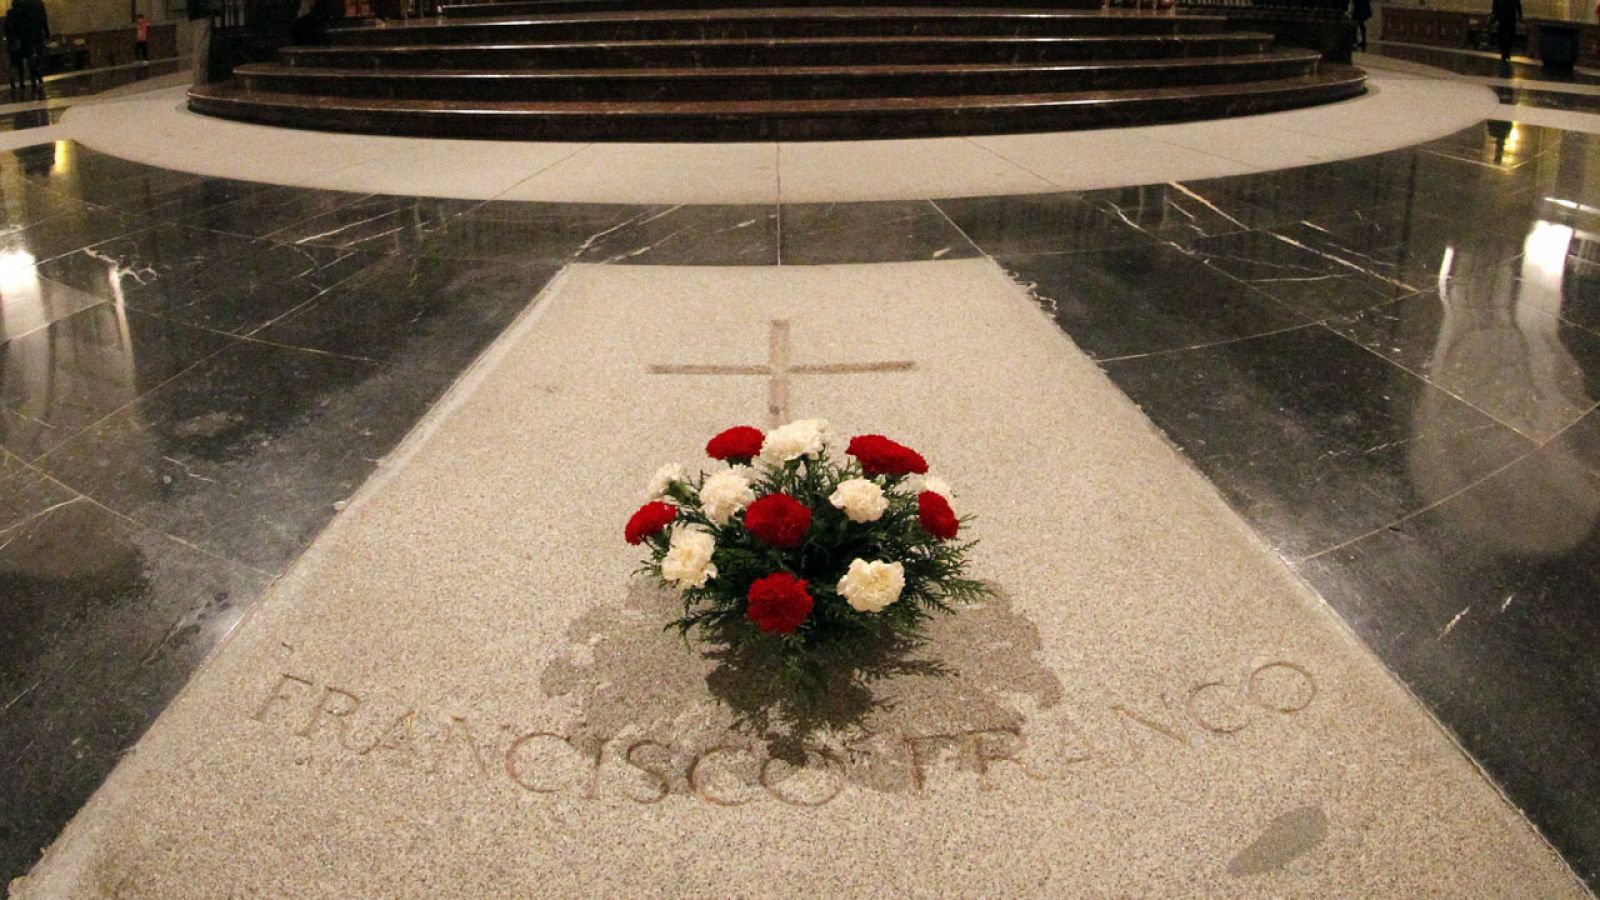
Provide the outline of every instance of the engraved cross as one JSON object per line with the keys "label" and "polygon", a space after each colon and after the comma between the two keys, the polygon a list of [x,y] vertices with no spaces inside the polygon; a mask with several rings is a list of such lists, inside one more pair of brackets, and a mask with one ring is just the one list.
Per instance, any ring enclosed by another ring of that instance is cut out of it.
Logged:
{"label": "engraved cross", "polygon": [[790,320],[771,320],[769,335],[769,356],[767,364],[733,365],[650,365],[647,370],[653,375],[759,375],[768,377],[768,412],[772,428],[789,421],[789,386],[791,375],[834,375],[912,371],[916,368],[913,361],[894,361],[797,365],[790,363]]}

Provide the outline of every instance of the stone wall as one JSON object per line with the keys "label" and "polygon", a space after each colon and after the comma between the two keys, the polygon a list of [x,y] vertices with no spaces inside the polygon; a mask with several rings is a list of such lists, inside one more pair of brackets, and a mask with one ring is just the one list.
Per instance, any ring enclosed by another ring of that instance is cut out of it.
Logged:
{"label": "stone wall", "polygon": [[181,11],[169,12],[169,0],[45,0],[53,34],[77,34],[118,29],[132,29],[133,2],[137,2],[137,11],[146,15],[152,23],[164,23],[184,18]]}

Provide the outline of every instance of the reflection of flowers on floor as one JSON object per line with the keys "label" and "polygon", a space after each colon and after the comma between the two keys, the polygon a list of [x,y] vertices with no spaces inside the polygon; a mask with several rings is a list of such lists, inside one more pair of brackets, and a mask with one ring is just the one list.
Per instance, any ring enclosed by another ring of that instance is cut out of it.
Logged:
{"label": "reflection of flowers on floor", "polygon": [[910,659],[932,616],[984,598],[989,590],[964,574],[969,544],[954,541],[964,526],[951,507],[949,484],[928,476],[928,463],[918,452],[880,435],[856,435],[839,453],[825,421],[796,420],[765,434],[750,426],[733,427],[711,438],[705,452],[724,467],[690,477],[678,463],[661,467],[649,484],[650,499],[626,523],[625,538],[650,550],[642,571],[680,593],[683,611],[672,623],[686,638],[693,634],[717,649],[712,654],[744,680],[725,694],[739,694],[748,712],[780,706],[797,715],[825,694],[837,700],[869,681],[912,671],[928,673],[935,662]]}
{"label": "reflection of flowers on floor", "polygon": [[981,742],[1000,753],[1035,713],[1060,705],[1064,691],[1058,677],[1039,661],[1040,637],[1034,624],[1016,612],[1002,592],[964,608],[960,616],[939,616],[928,623],[925,644],[889,654],[896,678],[863,677],[799,710],[774,703],[762,680],[749,677],[746,667],[755,663],[719,648],[694,649],[662,631],[661,624],[682,601],[674,594],[638,580],[621,606],[599,605],[571,625],[567,653],[554,659],[542,673],[540,685],[547,697],[563,699],[573,711],[567,739],[581,750],[634,748],[634,761],[664,775],[672,794],[696,794],[688,773],[715,748],[734,747],[699,765],[703,776],[732,769],[744,782],[759,785],[762,765],[773,783],[814,770],[842,768],[850,785],[875,791],[906,792],[919,788],[911,746],[926,755],[946,743],[951,754]]}

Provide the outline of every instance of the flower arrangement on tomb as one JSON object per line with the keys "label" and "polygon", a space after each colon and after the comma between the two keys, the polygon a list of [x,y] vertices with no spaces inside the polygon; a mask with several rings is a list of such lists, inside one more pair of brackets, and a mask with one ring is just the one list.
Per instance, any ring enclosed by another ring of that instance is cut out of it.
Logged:
{"label": "flower arrangement on tomb", "polygon": [[985,585],[964,575],[971,543],[958,540],[969,521],[954,514],[949,484],[928,474],[928,464],[918,452],[878,434],[854,436],[840,452],[823,420],[799,420],[765,433],[748,426],[733,427],[711,438],[705,452],[722,465],[691,476],[677,463],[661,467],[648,486],[649,500],[633,514],[624,531],[627,542],[648,547],[650,556],[640,570],[681,594],[683,615],[666,626],[733,651],[759,649],[778,681],[805,689],[821,688],[840,659],[860,659],[877,647],[918,644],[928,618],[990,593]]}

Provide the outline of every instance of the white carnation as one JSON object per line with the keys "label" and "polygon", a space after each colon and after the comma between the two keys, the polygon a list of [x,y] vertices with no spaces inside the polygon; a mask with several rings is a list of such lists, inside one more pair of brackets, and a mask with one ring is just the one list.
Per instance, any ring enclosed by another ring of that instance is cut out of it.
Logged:
{"label": "white carnation", "polygon": [[853,609],[863,612],[878,612],[899,599],[905,583],[904,568],[900,562],[866,561],[858,558],[852,561],[847,572],[837,585],[837,589]]}
{"label": "white carnation", "polygon": [[841,482],[829,498],[830,503],[836,508],[843,510],[850,520],[857,523],[867,523],[877,521],[888,508],[889,502],[880,486],[873,482],[862,478],[855,478]]}
{"label": "white carnation", "polygon": [[950,485],[942,478],[924,475],[925,476],[917,476],[914,493],[931,492],[942,496],[945,500],[954,502],[953,492]]}
{"label": "white carnation", "polygon": [[665,495],[671,483],[683,481],[684,469],[682,465],[677,463],[669,463],[660,467],[651,478],[647,488],[648,498],[655,499]]}
{"label": "white carnation", "polygon": [[700,588],[717,575],[717,568],[711,561],[715,548],[713,535],[696,529],[678,528],[673,531],[668,550],[661,564],[662,578],[679,589]]}
{"label": "white carnation", "polygon": [[701,507],[707,518],[719,526],[727,524],[732,515],[754,501],[755,495],[751,487],[750,470],[742,466],[735,466],[707,477],[700,490]]}
{"label": "white carnation", "polygon": [[802,456],[814,457],[823,450],[829,423],[821,419],[806,419],[793,422],[775,429],[766,435],[760,457],[771,465],[779,465]]}

